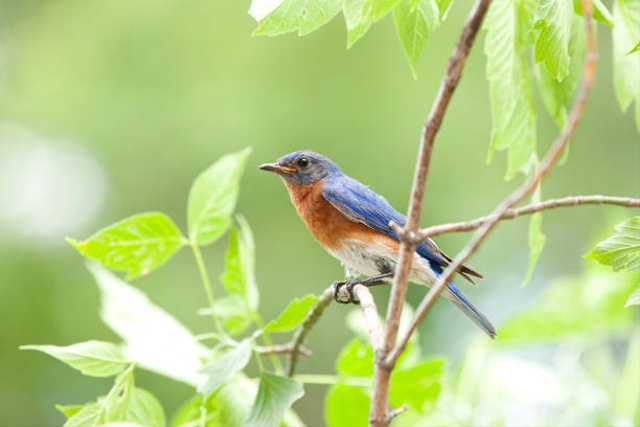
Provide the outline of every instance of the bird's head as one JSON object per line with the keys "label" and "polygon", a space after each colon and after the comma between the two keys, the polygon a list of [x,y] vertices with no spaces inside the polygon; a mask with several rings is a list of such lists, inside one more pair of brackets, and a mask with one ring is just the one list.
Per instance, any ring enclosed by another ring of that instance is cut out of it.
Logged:
{"label": "bird's head", "polygon": [[338,176],[342,173],[336,164],[324,156],[307,150],[303,150],[288,154],[282,157],[275,163],[260,164],[259,169],[274,172],[281,176],[284,180],[300,185],[312,184],[333,176]]}

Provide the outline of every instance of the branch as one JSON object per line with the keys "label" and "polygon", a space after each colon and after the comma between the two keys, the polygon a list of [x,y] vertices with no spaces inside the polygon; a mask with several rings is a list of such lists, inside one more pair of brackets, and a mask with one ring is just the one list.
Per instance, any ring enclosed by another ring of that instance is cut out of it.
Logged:
{"label": "branch", "polygon": [[372,346],[375,352],[376,351],[381,348],[383,343],[383,333],[377,309],[372,295],[368,287],[360,284],[356,284],[353,289],[360,302],[360,304],[365,322],[368,330]]}
{"label": "branch", "polygon": [[[524,206],[516,209],[507,209],[501,219],[502,220],[513,219],[520,216],[532,214],[545,210],[563,207],[569,207],[585,205],[601,205],[605,204],[631,208],[640,207],[640,199],[617,197],[598,195],[592,195],[588,196],[573,196],[549,200]],[[406,232],[403,228],[394,223],[390,225],[399,235],[404,234],[406,239],[410,239],[413,243],[418,244],[431,237],[454,232],[465,232],[477,229],[488,222],[495,219],[495,215],[488,215],[470,221],[438,225],[421,229],[416,233],[411,234]]]}
{"label": "branch", "polygon": [[297,329],[293,336],[291,342],[286,345],[290,345],[291,349],[289,353],[289,364],[287,370],[287,376],[292,377],[295,371],[299,353],[301,353],[302,343],[309,331],[315,324],[325,309],[331,302],[333,298],[333,287],[329,287],[324,291],[319,300],[312,308],[307,315],[301,326]]}
{"label": "branch", "polygon": [[[418,229],[429,166],[435,136],[440,127],[449,102],[458,84],[471,47],[476,37],[491,0],[477,0],[465,24],[447,65],[447,69],[431,111],[423,127],[420,147],[415,170],[406,226],[406,230],[413,233]],[[408,282],[409,271],[416,244],[406,239],[401,239],[398,262],[392,287],[385,325],[385,333],[382,348],[376,350],[376,362],[374,368],[374,385],[369,422],[371,426],[388,426],[389,422],[388,396],[389,392],[391,368],[383,362],[396,343],[400,319]]]}
{"label": "branch", "polygon": [[587,54],[580,89],[578,93],[568,121],[562,133],[553,143],[534,175],[500,204],[479,229],[470,241],[454,259],[425,297],[417,309],[409,329],[401,341],[385,361],[388,366],[393,366],[406,346],[412,334],[428,312],[435,300],[457,270],[478,248],[487,236],[501,220],[510,208],[530,194],[546,176],[561,155],[578,124],[583,113],[594,78],[597,59],[596,48],[592,19],[592,8],[590,0],[582,0],[583,15],[586,23],[587,41]]}
{"label": "branch", "polygon": [[[290,354],[294,353],[293,342],[283,344],[278,344],[266,346],[255,346],[254,349],[257,352],[261,354],[284,354],[282,353]],[[312,351],[300,344],[295,351],[305,356],[312,356]]]}

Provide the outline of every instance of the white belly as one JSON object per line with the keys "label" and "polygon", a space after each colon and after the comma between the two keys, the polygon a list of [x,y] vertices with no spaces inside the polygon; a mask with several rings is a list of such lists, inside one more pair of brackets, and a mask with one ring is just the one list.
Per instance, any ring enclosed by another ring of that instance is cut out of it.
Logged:
{"label": "white belly", "polygon": [[[389,271],[394,271],[397,263],[397,253],[388,249],[383,245],[373,245],[354,239],[345,239],[340,249],[335,249],[329,252],[332,256],[341,261],[345,268],[348,277],[360,275],[371,276],[380,274]],[[418,254],[414,254],[409,281],[428,286],[433,285],[437,279],[436,275],[431,269],[427,260],[421,258]]]}

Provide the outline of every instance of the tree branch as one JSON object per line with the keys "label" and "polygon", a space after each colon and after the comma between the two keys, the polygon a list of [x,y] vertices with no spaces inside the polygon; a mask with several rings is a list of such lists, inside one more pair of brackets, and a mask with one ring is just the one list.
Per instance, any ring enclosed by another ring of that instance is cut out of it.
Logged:
{"label": "tree branch", "polygon": [[[439,129],[451,97],[458,84],[471,47],[476,37],[491,0],[477,0],[464,26],[460,37],[448,62],[447,69],[431,111],[423,127],[419,153],[416,165],[408,212],[408,217],[405,229],[413,233],[418,229],[429,166],[435,136]],[[374,385],[369,422],[371,426],[380,427],[388,426],[389,422],[388,396],[390,383],[391,367],[383,362],[394,346],[397,338],[399,323],[406,292],[411,264],[416,244],[407,239],[401,239],[398,262],[394,278],[385,324],[385,333],[382,347],[376,350],[376,359],[374,367]]]}
{"label": "tree branch", "polygon": [[[598,195],[592,195],[588,196],[571,196],[558,199],[552,199],[514,209],[507,209],[501,219],[501,221],[535,213],[545,210],[563,207],[570,207],[584,205],[602,205],[604,204],[635,208],[640,207],[640,199],[617,197]],[[417,233],[409,234],[401,227],[394,223],[390,226],[400,235],[405,233],[406,238],[418,244],[431,237],[454,232],[465,232],[477,229],[491,220],[495,219],[495,215],[488,215],[473,220],[462,222],[438,225],[420,229]]]}
{"label": "tree branch", "polygon": [[592,16],[592,6],[590,0],[582,0],[583,15],[586,23],[587,41],[587,54],[580,89],[566,125],[562,133],[554,142],[533,176],[501,203],[479,229],[470,241],[454,259],[425,297],[417,309],[409,329],[401,341],[385,361],[387,366],[393,366],[409,341],[410,337],[431,307],[440,293],[460,266],[475,252],[487,236],[500,221],[510,208],[530,194],[545,177],[561,155],[578,124],[583,113],[594,78],[597,59],[596,52],[596,43],[593,29]]}
{"label": "tree branch", "polygon": [[[290,354],[294,353],[293,342],[282,344],[277,344],[265,346],[255,346],[254,349],[257,353],[264,354],[284,354],[282,353]],[[312,352],[308,349],[302,345],[299,345],[296,351],[297,352],[305,356],[312,356]]]}
{"label": "tree branch", "polygon": [[383,332],[378,313],[373,297],[368,287],[360,284],[356,284],[353,289],[360,302],[361,307],[364,319],[366,323],[373,349],[376,351],[382,347],[383,341]]}
{"label": "tree branch", "polygon": [[331,302],[333,298],[333,287],[329,287],[324,291],[319,300],[312,308],[307,315],[301,326],[295,332],[290,343],[289,362],[287,370],[287,376],[292,377],[295,371],[299,353],[301,353],[302,344],[306,336],[310,330],[315,324],[326,308]]}

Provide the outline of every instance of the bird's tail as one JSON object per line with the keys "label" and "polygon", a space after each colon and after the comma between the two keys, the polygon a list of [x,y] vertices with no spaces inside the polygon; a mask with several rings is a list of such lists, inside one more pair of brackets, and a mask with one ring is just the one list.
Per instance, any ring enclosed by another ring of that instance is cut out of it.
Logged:
{"label": "bird's tail", "polygon": [[489,336],[493,339],[495,339],[497,334],[495,328],[491,323],[471,302],[451,281],[447,287],[451,293],[451,297],[452,302]]}

